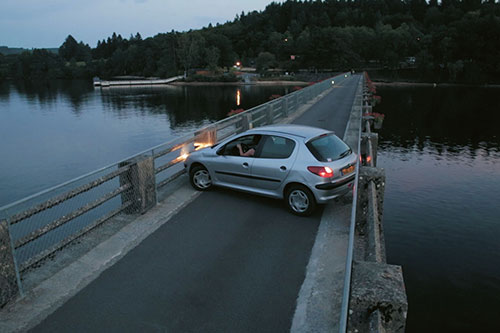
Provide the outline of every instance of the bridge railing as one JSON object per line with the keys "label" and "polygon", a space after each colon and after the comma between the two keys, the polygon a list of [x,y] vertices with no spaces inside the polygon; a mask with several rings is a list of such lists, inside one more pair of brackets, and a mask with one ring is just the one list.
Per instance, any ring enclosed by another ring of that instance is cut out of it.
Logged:
{"label": "bridge railing", "polygon": [[310,86],[209,125],[195,132],[149,149],[123,160],[0,208],[0,286],[5,293],[0,294],[0,307],[21,289],[21,277],[26,271],[71,242],[118,214],[142,214],[157,203],[157,191],[184,172],[183,161],[190,152],[214,144],[223,139],[251,128],[280,122],[289,116],[298,112],[303,105],[332,86],[336,77]]}
{"label": "bridge railing", "polygon": [[386,264],[385,244],[382,224],[383,206],[385,186],[385,171],[381,168],[377,168],[377,157],[378,135],[372,132],[372,124],[377,129],[377,119],[372,111],[372,103],[375,99],[368,87],[367,78],[365,73],[362,107],[362,119],[359,134],[358,151],[361,158],[357,163],[359,166],[355,182],[355,190],[352,209],[342,305],[340,319],[339,332],[356,331],[385,332],[404,331],[406,316],[408,308],[401,266]]}

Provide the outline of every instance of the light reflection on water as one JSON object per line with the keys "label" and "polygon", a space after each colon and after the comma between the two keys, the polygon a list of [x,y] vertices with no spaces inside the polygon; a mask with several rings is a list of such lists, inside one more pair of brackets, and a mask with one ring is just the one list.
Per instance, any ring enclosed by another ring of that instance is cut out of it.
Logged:
{"label": "light reflection on water", "polygon": [[[95,89],[90,81],[49,81],[36,83],[16,82],[0,82],[0,151],[2,159],[0,166],[0,206],[4,205],[117,161],[157,145],[192,132],[196,129],[221,119],[240,102],[239,108],[247,109],[268,101],[272,94],[284,95],[292,90],[288,87],[248,86],[217,86],[185,87],[177,86]],[[241,94],[238,100],[237,90]]]}
{"label": "light reflection on water", "polygon": [[379,166],[385,168],[387,177],[384,207],[384,223],[388,261],[403,266],[409,304],[407,332],[453,332],[494,331],[499,328],[496,322],[500,300],[500,141],[494,123],[498,123],[500,116],[495,112],[500,106],[496,98],[500,91],[458,88],[433,89],[429,88],[379,88],[378,92],[382,97],[382,103],[376,111],[386,114],[384,126],[380,133]]}

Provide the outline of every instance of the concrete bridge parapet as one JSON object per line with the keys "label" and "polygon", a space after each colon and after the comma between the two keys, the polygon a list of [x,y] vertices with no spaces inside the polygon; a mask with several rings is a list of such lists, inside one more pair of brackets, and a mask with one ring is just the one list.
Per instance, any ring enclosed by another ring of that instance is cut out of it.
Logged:
{"label": "concrete bridge parapet", "polygon": [[387,264],[386,259],[385,242],[382,222],[384,195],[386,181],[385,170],[377,167],[378,134],[371,132],[371,126],[373,121],[371,99],[371,94],[365,91],[363,98],[363,131],[360,138],[360,152],[363,163],[359,170],[358,192],[356,212],[355,245],[349,306],[348,332],[404,332],[408,307],[402,269],[400,266]]}

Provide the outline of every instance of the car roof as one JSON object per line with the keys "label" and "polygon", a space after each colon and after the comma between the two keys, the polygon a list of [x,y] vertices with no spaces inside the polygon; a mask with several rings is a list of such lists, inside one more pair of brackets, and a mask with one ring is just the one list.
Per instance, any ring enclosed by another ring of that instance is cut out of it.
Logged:
{"label": "car roof", "polygon": [[271,125],[255,128],[245,132],[249,134],[252,133],[272,132],[291,135],[303,138],[307,141],[313,138],[326,133],[332,133],[332,131],[327,130],[315,127],[301,125],[287,124],[279,124],[275,125]]}

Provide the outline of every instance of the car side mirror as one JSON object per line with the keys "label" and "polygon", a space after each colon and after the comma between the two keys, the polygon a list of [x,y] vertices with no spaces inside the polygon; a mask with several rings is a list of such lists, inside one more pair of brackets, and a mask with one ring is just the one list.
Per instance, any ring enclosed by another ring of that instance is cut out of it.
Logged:
{"label": "car side mirror", "polygon": [[217,156],[218,155],[223,155],[225,148],[225,146],[221,147],[216,151]]}

